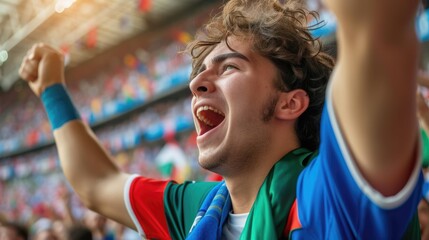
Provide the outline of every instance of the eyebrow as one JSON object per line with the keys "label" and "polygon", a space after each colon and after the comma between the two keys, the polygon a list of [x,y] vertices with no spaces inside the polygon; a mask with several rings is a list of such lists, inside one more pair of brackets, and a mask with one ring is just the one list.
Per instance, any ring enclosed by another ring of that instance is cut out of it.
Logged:
{"label": "eyebrow", "polygon": [[232,52],[228,53],[222,54],[216,56],[211,60],[212,64],[217,64],[222,62],[226,60],[226,59],[233,58],[239,58],[244,60],[248,62],[250,62],[250,61],[247,57],[240,53],[236,52]]}
{"label": "eyebrow", "polygon": [[[228,53],[222,54],[216,56],[212,59],[211,60],[212,64],[218,64],[230,58],[237,58],[242,59],[248,62],[250,62],[250,60],[244,55],[240,53],[236,52],[232,52]],[[197,75],[206,69],[206,65],[204,64],[203,63],[199,69],[198,68]]]}

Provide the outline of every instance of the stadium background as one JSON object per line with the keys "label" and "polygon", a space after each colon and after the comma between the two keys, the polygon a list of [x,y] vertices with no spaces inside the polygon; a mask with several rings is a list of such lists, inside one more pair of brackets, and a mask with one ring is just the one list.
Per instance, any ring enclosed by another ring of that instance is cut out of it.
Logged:
{"label": "stadium background", "polygon": [[[64,194],[71,191],[61,172],[52,133],[41,103],[18,76],[17,72],[21,59],[33,43],[46,42],[62,50],[66,56],[66,81],[73,99],[83,118],[93,129],[103,144],[111,153],[117,163],[126,171],[161,178],[171,178],[177,181],[210,179],[215,177],[198,166],[196,145],[190,105],[190,93],[187,86],[190,69],[190,57],[179,53],[208,17],[218,11],[221,0],[134,0],[130,1],[84,0],[49,1],[45,0],[0,0],[0,219],[19,222],[29,225],[41,217],[55,218],[64,216],[65,208],[62,201]],[[321,37],[327,50],[335,56],[335,20],[329,12],[325,10],[319,0],[309,0],[305,3],[311,9],[320,11],[320,18],[326,21],[323,27],[312,32],[314,36]],[[419,36],[423,44],[421,65],[423,69],[429,69],[428,62],[429,16],[422,5],[416,24]],[[70,202],[73,214],[78,219],[82,217],[83,207],[73,193]]]}

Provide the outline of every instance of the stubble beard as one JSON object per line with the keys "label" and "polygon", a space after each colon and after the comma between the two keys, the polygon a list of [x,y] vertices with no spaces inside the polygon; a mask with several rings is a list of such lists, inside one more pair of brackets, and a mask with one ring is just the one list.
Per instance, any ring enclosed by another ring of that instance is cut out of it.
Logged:
{"label": "stubble beard", "polygon": [[199,156],[199,165],[203,168],[207,170],[221,174],[222,171],[221,171],[223,163],[225,162],[225,157],[220,156],[204,157]]}
{"label": "stubble beard", "polygon": [[[209,156],[203,157],[199,156],[198,160],[201,167],[205,169],[222,175],[226,173],[227,169],[232,169],[243,170],[243,162],[247,163],[252,157],[254,155],[252,149],[256,149],[260,148],[259,144],[268,144],[259,142],[249,143],[239,154],[235,153],[229,154],[223,149],[219,149],[215,155],[219,156]],[[276,105],[279,98],[279,94],[276,94],[269,97],[269,98],[263,106],[261,110],[260,118],[263,123],[267,124],[272,118],[273,120]]]}
{"label": "stubble beard", "polygon": [[276,95],[271,95],[270,97],[263,106],[262,110],[261,119],[264,123],[268,123],[274,116],[275,109],[279,98],[279,94],[274,94]]}

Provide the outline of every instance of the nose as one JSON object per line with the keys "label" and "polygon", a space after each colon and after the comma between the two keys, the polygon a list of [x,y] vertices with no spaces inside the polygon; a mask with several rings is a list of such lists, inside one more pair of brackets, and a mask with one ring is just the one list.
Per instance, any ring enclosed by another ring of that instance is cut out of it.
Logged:
{"label": "nose", "polygon": [[189,86],[191,91],[193,95],[197,97],[202,95],[203,94],[213,92],[215,89],[214,77],[213,74],[211,74],[209,70],[205,70],[197,75],[190,83]]}

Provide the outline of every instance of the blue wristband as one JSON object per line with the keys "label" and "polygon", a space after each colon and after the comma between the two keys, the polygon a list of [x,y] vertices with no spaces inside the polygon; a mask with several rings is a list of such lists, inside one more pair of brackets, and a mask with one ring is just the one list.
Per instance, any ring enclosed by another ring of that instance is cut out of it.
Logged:
{"label": "blue wristband", "polygon": [[69,95],[63,85],[64,84],[54,84],[45,89],[45,90],[41,95],[41,99],[47,113],[52,129],[54,130],[60,127],[64,124],[72,120],[80,119],[80,116],[73,103]]}

